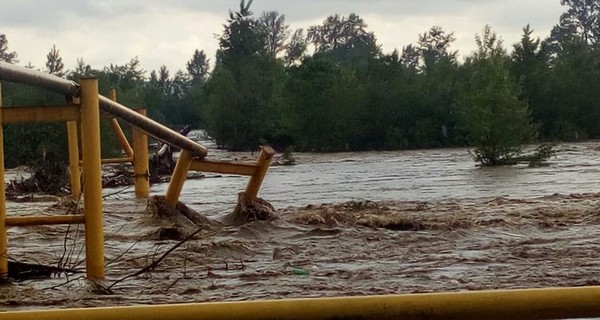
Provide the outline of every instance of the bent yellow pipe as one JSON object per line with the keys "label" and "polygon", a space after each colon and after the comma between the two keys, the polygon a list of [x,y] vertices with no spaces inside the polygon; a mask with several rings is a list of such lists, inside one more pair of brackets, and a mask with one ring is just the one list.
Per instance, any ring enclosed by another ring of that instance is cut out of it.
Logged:
{"label": "bent yellow pipe", "polygon": [[96,320],[149,320],[176,319],[180,320],[225,319],[288,319],[457,319],[542,319],[583,318],[600,316],[600,287],[590,287],[529,289],[398,295],[305,299],[268,300],[264,301],[207,303],[95,308],[36,311],[25,311],[0,313],[0,320],[73,320],[77,319]]}

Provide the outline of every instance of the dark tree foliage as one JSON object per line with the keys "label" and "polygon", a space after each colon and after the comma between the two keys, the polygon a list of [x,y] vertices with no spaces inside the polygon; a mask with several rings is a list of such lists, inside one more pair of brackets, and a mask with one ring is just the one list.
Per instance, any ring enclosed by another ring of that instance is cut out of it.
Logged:
{"label": "dark tree foliage", "polygon": [[289,26],[285,24],[285,15],[280,14],[276,11],[269,11],[267,12],[263,12],[258,19],[258,25],[264,34],[267,54],[274,58],[286,48],[285,43],[290,34]]}
{"label": "dark tree foliage", "polygon": [[561,116],[552,106],[550,96],[548,80],[551,74],[549,62],[549,52],[548,47],[544,47],[539,38],[533,38],[533,29],[528,25],[523,28],[523,34],[520,42],[514,45],[511,60],[510,68],[512,77],[517,80],[521,89],[520,99],[527,102],[531,111],[534,122],[538,128],[540,137],[547,139],[555,139],[560,137],[553,127],[553,124],[557,122]]}
{"label": "dark tree foliage", "polygon": [[79,81],[82,78],[92,75],[92,71],[93,71],[90,65],[86,63],[84,59],[82,58],[77,58],[77,61],[75,69],[69,74],[69,77],[73,80]]}
{"label": "dark tree foliage", "polygon": [[279,126],[280,115],[281,93],[285,76],[282,62],[272,57],[268,50],[266,35],[260,24],[253,16],[249,8],[251,1],[247,3],[241,0],[239,12],[230,12],[230,18],[220,38],[220,47],[217,61],[213,75],[207,85],[207,103],[203,111],[209,132],[216,140],[218,144],[234,150],[255,149],[258,144],[278,139],[280,132]]}
{"label": "dark tree foliage", "polygon": [[[565,11],[548,37],[540,40],[529,25],[525,27],[520,41],[512,46],[510,55],[502,46],[499,37],[488,28],[477,40],[478,50],[459,59],[452,47],[456,35],[436,25],[417,36],[415,42],[390,53],[383,53],[373,32],[369,31],[366,22],[357,14],[328,16],[321,24],[291,32],[283,14],[271,10],[254,17],[251,8],[252,1],[242,0],[238,10],[231,11],[218,38],[219,49],[214,60],[214,69],[209,70],[209,60],[204,51],[196,49],[181,71],[169,70],[164,66],[146,75],[137,57],[122,65],[114,64],[101,68],[93,68],[80,57],[71,73],[65,71],[55,46],[48,56],[48,71],[75,80],[92,75],[98,76],[101,94],[107,95],[112,87],[117,89],[119,101],[132,108],[145,107],[150,117],[166,124],[176,126],[189,124],[206,129],[219,145],[232,150],[255,150],[258,144],[269,143],[281,151],[292,145],[296,151],[393,150],[398,149],[467,146],[475,147],[475,154],[483,164],[511,163],[523,144],[535,140],[575,140],[600,138],[600,91],[599,4],[597,0],[562,0]],[[28,126],[6,125],[6,164],[15,165],[36,159],[44,152],[59,150],[66,156],[66,148],[54,142],[63,141],[64,126],[36,125]],[[3,83],[4,105],[31,105],[47,103],[64,103],[64,97],[33,88]],[[119,149],[109,128],[103,127],[103,151],[107,156],[118,153]],[[8,50],[6,37],[0,34],[0,60],[16,63],[16,53]]]}
{"label": "dark tree foliage", "polygon": [[380,47],[377,45],[374,33],[366,31],[367,25],[361,17],[353,13],[347,17],[338,15],[329,16],[322,25],[312,26],[308,29],[307,36],[308,41],[314,45],[317,53],[330,52],[337,60],[354,61],[359,60],[365,57],[372,57],[380,53]]}
{"label": "dark tree foliage", "polygon": [[18,63],[17,57],[17,53],[15,52],[10,52],[8,49],[8,41],[6,35],[0,33],[0,61],[2,61],[10,63]]}
{"label": "dark tree foliage", "polygon": [[568,34],[572,36],[578,36],[584,42],[593,46],[600,45],[600,3],[596,0],[561,0],[561,5],[568,6],[568,10],[560,17],[560,23],[553,29],[553,34],[557,33]]}
{"label": "dark tree foliage", "polygon": [[49,74],[51,74],[62,77],[67,73],[64,69],[64,64],[60,55],[60,51],[59,51],[54,44],[47,55],[46,70]]}
{"label": "dark tree foliage", "polygon": [[307,41],[303,29],[296,29],[292,35],[290,41],[287,45],[285,51],[286,49],[284,60],[286,66],[288,67],[301,60],[301,58],[305,55],[307,48]]}
{"label": "dark tree foliage", "polygon": [[200,51],[196,49],[192,57],[186,64],[186,69],[192,80],[196,84],[204,84],[209,76],[209,60],[206,55],[204,51]]}
{"label": "dark tree foliage", "polygon": [[220,47],[217,53],[217,63],[222,63],[226,65],[232,65],[238,63],[250,57],[255,57],[264,55],[266,51],[266,40],[259,24],[257,20],[252,17],[253,13],[250,9],[250,5],[252,4],[252,0],[246,2],[243,0],[240,3],[240,8],[238,12],[229,11],[229,19],[224,27],[223,34],[218,38]]}
{"label": "dark tree foliage", "polygon": [[520,153],[522,146],[526,143],[531,142],[534,136],[534,131],[530,123],[530,117],[527,103],[519,99],[519,88],[516,82],[509,75],[508,58],[500,40],[490,27],[486,26],[482,35],[476,37],[478,49],[468,60],[465,67],[468,71],[469,77],[465,83],[465,89],[460,104],[465,120],[465,128],[474,147],[477,161],[484,165],[493,165],[512,164],[514,160]]}

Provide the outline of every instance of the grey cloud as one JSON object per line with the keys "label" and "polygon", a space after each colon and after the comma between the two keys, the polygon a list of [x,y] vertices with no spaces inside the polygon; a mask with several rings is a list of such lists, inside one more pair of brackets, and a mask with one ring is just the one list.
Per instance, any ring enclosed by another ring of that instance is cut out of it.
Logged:
{"label": "grey cloud", "polygon": [[127,14],[144,12],[145,8],[142,2],[130,1],[91,1],[87,0],[83,1],[46,0],[42,1],[30,0],[10,0],[2,4],[0,12],[0,28],[5,26],[29,28],[57,28],[68,25],[74,21],[89,21],[97,26],[99,21],[106,20],[112,17]]}

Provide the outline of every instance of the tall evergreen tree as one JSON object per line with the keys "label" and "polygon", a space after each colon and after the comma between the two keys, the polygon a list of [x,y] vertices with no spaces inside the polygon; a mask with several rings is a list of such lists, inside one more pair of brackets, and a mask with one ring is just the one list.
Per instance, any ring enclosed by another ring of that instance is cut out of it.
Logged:
{"label": "tall evergreen tree", "polygon": [[10,52],[8,49],[8,42],[7,38],[5,34],[0,34],[0,61],[2,61],[10,63],[16,63],[18,62],[17,57],[17,53],[13,51],[14,52]]}
{"label": "tall evergreen tree", "polygon": [[544,139],[553,138],[557,138],[555,124],[560,116],[555,108],[552,107],[551,98],[551,92],[549,92],[549,80],[550,75],[549,54],[548,48],[542,46],[540,39],[532,37],[534,30],[528,25],[523,28],[523,34],[520,42],[513,46],[514,49],[511,55],[511,75],[519,82],[521,89],[521,94],[520,99],[528,102],[529,107],[532,113],[533,119],[539,129],[540,138]]}
{"label": "tall evergreen tree", "polygon": [[209,73],[209,60],[206,55],[204,51],[200,51],[196,49],[192,57],[186,64],[186,68],[188,73],[191,77],[194,83],[204,84],[208,77]]}
{"label": "tall evergreen tree", "polygon": [[46,63],[47,73],[62,77],[67,73],[64,69],[64,64],[60,55],[60,51],[59,51],[54,44],[47,55],[47,61]]}

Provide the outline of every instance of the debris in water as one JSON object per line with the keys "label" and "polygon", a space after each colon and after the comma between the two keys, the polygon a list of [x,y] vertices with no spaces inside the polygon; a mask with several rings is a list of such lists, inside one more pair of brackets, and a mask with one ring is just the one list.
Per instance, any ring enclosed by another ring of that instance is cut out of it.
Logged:
{"label": "debris in water", "polygon": [[148,199],[146,211],[154,218],[168,223],[168,226],[157,229],[157,238],[161,240],[180,240],[187,237],[191,233],[199,228],[203,229],[217,224],[217,222],[213,221],[201,214],[190,208],[181,202],[178,202],[175,208],[167,203],[164,196],[153,196]]}
{"label": "debris in water", "polygon": [[233,225],[240,225],[254,221],[272,221],[278,219],[276,211],[272,205],[262,198],[257,198],[252,200],[247,197],[245,192],[240,192],[238,195],[238,201],[234,211],[225,218],[225,223]]}
{"label": "debris in water", "polygon": [[74,274],[79,272],[75,270],[44,265],[28,263],[13,261],[8,261],[8,278],[16,281],[38,279],[44,279],[49,278],[55,275],[62,274]]}

